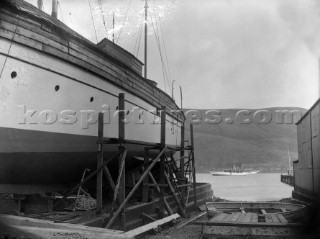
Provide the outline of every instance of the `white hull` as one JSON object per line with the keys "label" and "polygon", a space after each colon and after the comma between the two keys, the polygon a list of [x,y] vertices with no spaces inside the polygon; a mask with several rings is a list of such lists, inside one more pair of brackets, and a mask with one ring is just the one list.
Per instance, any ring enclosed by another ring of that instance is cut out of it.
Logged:
{"label": "white hull", "polygon": [[[125,105],[126,111],[137,107],[144,111],[143,116],[144,124],[137,123],[139,119],[132,121],[133,113],[130,112],[129,122],[126,126],[126,139],[156,143],[160,143],[160,124],[152,124],[160,117],[148,111],[156,112],[156,108],[128,92],[111,84],[99,77],[89,73],[84,70],[69,63],[64,62],[54,57],[33,50],[20,44],[13,43],[0,37],[0,62],[1,68],[6,62],[1,79],[0,98],[0,127],[30,130],[91,136],[97,136],[97,113],[110,108],[110,112],[105,114],[110,116],[110,123],[105,125],[104,136],[112,138],[118,137],[118,119],[113,114],[117,111],[118,93],[125,93],[126,101]],[[180,124],[167,114],[166,143],[172,145],[178,145],[180,141]],[[49,118],[48,123],[43,117],[42,111],[50,111],[49,115],[58,117],[53,123]],[[76,118],[76,122],[65,122],[69,116],[62,113],[69,110],[76,113],[71,117]],[[33,117],[25,113],[29,111],[35,111]],[[10,76],[15,71],[17,75],[13,80]],[[11,43],[11,50],[7,55]],[[94,101],[89,102],[92,96]],[[59,90],[54,89],[58,86]]]}
{"label": "white hull", "polygon": [[[150,143],[160,143],[160,119],[159,109],[163,106],[167,107],[166,122],[166,144],[172,146],[180,146],[181,125],[185,119],[181,113],[173,113],[169,110],[180,110],[171,98],[139,74],[140,65],[137,59],[111,42],[106,50],[88,41],[55,19],[22,1],[13,1],[19,15],[10,8],[0,8],[0,18],[1,22],[0,33],[0,148],[0,193],[28,193],[56,191],[68,184],[73,184],[79,180],[85,167],[94,170],[96,163],[98,124],[98,112],[104,112],[104,138],[118,138],[118,97],[120,93],[125,93],[125,110],[126,114],[125,139]],[[130,167],[131,159],[144,153],[144,146],[126,144],[128,149],[126,167]],[[115,145],[107,145],[104,149],[106,158],[119,150]]]}
{"label": "white hull", "polygon": [[244,176],[252,174],[256,174],[260,171],[243,172],[232,172],[216,171],[211,171],[210,174],[211,172],[212,176]]}

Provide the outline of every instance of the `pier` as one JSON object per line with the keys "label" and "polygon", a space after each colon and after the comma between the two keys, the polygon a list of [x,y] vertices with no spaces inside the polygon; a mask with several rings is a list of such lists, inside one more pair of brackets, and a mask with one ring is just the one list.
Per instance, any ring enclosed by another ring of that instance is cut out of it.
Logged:
{"label": "pier", "polygon": [[281,182],[291,186],[294,186],[294,178],[293,171],[288,170],[288,173],[286,174],[281,174]]}

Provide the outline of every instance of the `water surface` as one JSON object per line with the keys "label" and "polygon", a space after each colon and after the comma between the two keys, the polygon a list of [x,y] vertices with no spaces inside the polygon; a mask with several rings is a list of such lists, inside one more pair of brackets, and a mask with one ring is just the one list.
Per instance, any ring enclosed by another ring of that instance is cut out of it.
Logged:
{"label": "water surface", "polygon": [[252,175],[242,176],[213,176],[209,173],[197,173],[197,182],[206,182],[211,184],[214,194],[214,196],[229,200],[238,201],[236,200],[245,201],[258,201],[277,200],[290,197],[292,193],[293,187],[280,182],[280,174],[274,173],[261,173]]}

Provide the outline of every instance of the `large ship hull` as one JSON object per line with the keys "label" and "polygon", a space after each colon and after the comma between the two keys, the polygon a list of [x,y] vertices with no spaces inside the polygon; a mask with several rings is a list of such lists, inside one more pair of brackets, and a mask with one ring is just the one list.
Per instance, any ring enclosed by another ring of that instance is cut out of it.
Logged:
{"label": "large ship hull", "polygon": [[[42,14],[28,5],[26,13],[21,10],[25,3],[18,1],[9,1],[10,8],[0,10],[1,27],[0,32],[0,67],[1,71],[0,90],[0,193],[27,193],[57,191],[80,180],[84,168],[96,168],[97,136],[98,130],[97,117],[99,112],[103,112],[105,121],[104,130],[104,136],[110,138],[118,138],[118,121],[117,114],[119,93],[125,93],[125,108],[127,122],[125,126],[125,139],[153,143],[160,143],[159,108],[164,105],[170,110],[178,110],[172,99],[158,89],[143,81],[142,77],[131,69],[113,59],[114,63],[98,55],[89,52],[89,48],[96,50],[94,45],[87,42],[78,36],[74,38],[69,36],[67,44],[63,44],[65,40],[54,33],[58,23],[50,27],[50,22],[41,20],[37,14]],[[180,131],[183,119],[179,113],[166,113],[166,144],[175,146],[180,144]],[[130,166],[132,157],[142,155],[144,147],[135,145],[128,145],[127,166]],[[105,158],[118,151],[117,145],[106,145]],[[29,19],[23,14],[30,14],[30,10],[34,11],[34,19]],[[19,5],[21,12],[11,11],[15,5]],[[65,26],[61,27],[60,31],[67,31]],[[71,47],[75,41],[79,45]],[[76,55],[74,48],[78,50]]]}

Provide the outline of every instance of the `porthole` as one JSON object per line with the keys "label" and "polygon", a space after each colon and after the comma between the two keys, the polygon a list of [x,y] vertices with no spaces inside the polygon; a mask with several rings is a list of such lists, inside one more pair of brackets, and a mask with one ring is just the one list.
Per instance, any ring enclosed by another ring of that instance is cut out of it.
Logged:
{"label": "porthole", "polygon": [[91,97],[90,100],[90,102],[93,102],[94,101],[94,97]]}
{"label": "porthole", "polygon": [[55,87],[55,91],[59,91],[60,88],[59,85],[56,85]]}
{"label": "porthole", "polygon": [[18,76],[17,75],[16,71],[12,71],[14,72],[11,72],[11,78],[13,79]]}
{"label": "porthole", "polygon": [[129,115],[130,111],[128,109],[126,114]]}

